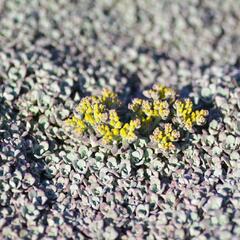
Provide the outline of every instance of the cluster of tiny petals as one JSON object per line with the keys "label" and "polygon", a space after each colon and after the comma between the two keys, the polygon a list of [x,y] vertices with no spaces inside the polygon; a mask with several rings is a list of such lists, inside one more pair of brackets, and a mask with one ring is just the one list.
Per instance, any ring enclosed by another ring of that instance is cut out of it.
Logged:
{"label": "cluster of tiny petals", "polygon": [[100,98],[95,96],[90,96],[92,97],[87,97],[83,98],[79,104],[76,109],[79,114],[84,121],[92,126],[101,122],[105,120],[103,119],[106,119],[105,109],[106,111],[106,109]]}
{"label": "cluster of tiny petals", "polygon": [[108,125],[104,124],[99,125],[97,126],[97,130],[103,137],[103,139],[104,143],[108,143],[121,140],[130,141],[130,142],[136,139],[137,138],[136,131],[140,126],[140,121],[138,120],[130,120],[130,122],[128,123],[123,124],[121,128],[112,127]]}
{"label": "cluster of tiny petals", "polygon": [[169,105],[167,101],[155,100],[153,102],[153,116],[155,117],[159,117],[159,116],[164,119],[167,118],[170,112]]}
{"label": "cluster of tiny petals", "polygon": [[150,123],[156,118],[166,119],[168,116],[170,112],[169,105],[167,101],[156,100],[152,100],[134,99],[132,103],[129,105],[129,109],[134,112],[141,122],[146,122]]}
{"label": "cluster of tiny petals", "polygon": [[156,100],[152,101],[144,100],[142,103],[142,109],[141,109],[144,114],[149,117],[162,117],[160,118],[165,119],[168,115],[170,111],[169,109],[169,105],[168,105],[167,101]]}
{"label": "cluster of tiny petals", "polygon": [[81,134],[85,132],[89,128],[91,128],[97,133],[101,136],[104,143],[110,143],[115,141],[117,142],[121,140],[132,141],[136,139],[136,130],[140,127],[141,123],[138,119],[130,121],[126,123],[121,122],[118,114],[115,108],[119,106],[121,101],[117,98],[117,94],[107,89],[104,89],[101,96],[89,96],[82,99],[78,105],[76,109],[78,115],[66,120],[67,125],[73,127],[75,131]]}
{"label": "cluster of tiny petals", "polygon": [[86,124],[80,119],[74,116],[70,119],[67,119],[66,122],[67,125],[74,127],[75,131],[78,133],[82,134],[87,128]]}
{"label": "cluster of tiny petals", "polygon": [[134,98],[131,104],[129,104],[128,108],[134,112],[138,113],[142,113],[142,105],[144,101],[144,100],[139,98],[135,98],[135,100]]}
{"label": "cluster of tiny petals", "polygon": [[152,141],[157,143],[160,148],[164,150],[173,150],[175,147],[174,142],[178,141],[180,137],[180,132],[174,129],[173,128],[171,123],[166,123],[163,129],[157,128],[154,131],[150,138]]}
{"label": "cluster of tiny petals", "polygon": [[141,132],[145,134],[147,133],[151,133],[158,123],[165,120],[169,117],[170,113],[170,106],[167,100],[155,99],[142,99],[136,98],[138,99],[133,99],[132,103],[129,106],[129,108],[132,112],[135,117],[140,120],[141,124]]}
{"label": "cluster of tiny petals", "polygon": [[[208,114],[208,110],[197,110],[193,111],[193,104],[190,99],[176,100],[176,92],[170,88],[157,84],[152,87],[153,88],[145,92],[148,98],[149,99],[143,99],[137,98],[133,99],[132,103],[127,106],[130,111],[127,115],[130,119],[127,119],[119,115],[119,108],[122,104],[118,98],[117,94],[108,89],[103,89],[101,96],[89,96],[82,99],[76,108],[76,114],[71,118],[66,121],[67,125],[71,126],[76,132],[82,134],[89,129],[93,130],[99,137],[101,137],[104,143],[125,142],[131,142],[137,139],[139,133],[143,136],[147,135],[152,141],[157,143],[161,149],[167,150],[171,150],[175,148],[175,142],[179,140],[180,134],[178,130],[184,128],[185,130],[192,131],[194,125],[203,125]],[[165,123],[170,122],[177,117],[179,124],[173,127],[172,123]],[[163,128],[159,128],[159,126],[164,126]]]}
{"label": "cluster of tiny petals", "polygon": [[193,111],[193,104],[191,100],[190,99],[187,99],[183,100],[177,100],[174,104],[174,106],[176,110],[176,114],[179,120],[179,121],[186,129],[191,130],[192,130],[193,125],[202,125],[204,124],[206,120],[206,116],[208,115],[208,111],[206,110],[199,110]]}
{"label": "cluster of tiny petals", "polygon": [[120,137],[121,135],[122,139],[124,139],[128,141],[132,141],[136,139],[137,137],[137,135],[135,133],[136,130],[140,128],[141,124],[139,119],[134,119],[136,120],[130,120],[130,122],[129,123],[125,123],[121,129],[120,132]]}
{"label": "cluster of tiny petals", "polygon": [[102,91],[101,101],[109,107],[116,107],[120,105],[120,102],[118,98],[118,95],[114,92],[106,88]]}
{"label": "cluster of tiny petals", "polygon": [[104,143],[108,143],[118,139],[118,137],[119,133],[114,134],[114,129],[113,129],[109,126],[105,124],[101,124],[97,126],[96,127],[97,130],[99,134],[100,133],[101,136],[102,134],[102,138]]}
{"label": "cluster of tiny petals", "polygon": [[138,120],[130,120],[130,122],[128,123],[122,124],[121,122],[122,127],[115,127],[104,124],[97,126],[97,130],[103,137],[103,139],[104,143],[108,143],[121,140],[130,141],[130,142],[136,139],[137,138],[136,131],[140,126],[140,121]]}
{"label": "cluster of tiny petals", "polygon": [[144,90],[144,95],[149,98],[156,99],[163,99],[161,100],[168,99],[174,99],[176,95],[175,91],[171,88],[164,86],[161,84],[158,83],[153,85],[152,89],[145,91]]}
{"label": "cluster of tiny petals", "polygon": [[121,121],[120,120],[119,116],[116,110],[110,110],[109,113],[109,124],[113,127],[117,129],[120,129],[122,126],[123,125]]}

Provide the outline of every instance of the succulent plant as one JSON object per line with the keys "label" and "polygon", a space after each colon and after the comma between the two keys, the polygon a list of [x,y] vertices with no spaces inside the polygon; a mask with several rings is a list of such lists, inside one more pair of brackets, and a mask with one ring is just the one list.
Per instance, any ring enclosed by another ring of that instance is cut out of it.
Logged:
{"label": "succulent plant", "polygon": [[[152,136],[150,136],[151,140],[158,143],[163,150],[170,150],[174,148],[174,142],[178,141],[180,137],[180,131],[172,129],[172,123],[166,123],[168,121],[175,123],[175,118],[177,118],[180,126],[176,125],[175,129],[181,127],[193,132],[193,125],[202,125],[206,122],[206,118],[208,114],[208,110],[197,110],[193,111],[193,104],[190,99],[180,100],[175,100],[176,96],[175,91],[170,88],[165,87],[160,84],[155,84],[152,89],[144,92],[149,99],[147,100],[138,98],[134,99],[128,107],[130,117],[126,118],[118,113],[119,112],[120,105],[124,105],[118,98],[116,93],[110,91],[105,89],[100,96],[96,96],[86,97],[82,99],[76,108],[76,114],[66,120],[66,125],[72,127],[73,131],[78,132],[81,136],[87,129],[94,131],[97,136],[99,133],[104,143],[116,143],[120,141],[124,142],[125,141],[131,142],[135,140],[140,136],[149,137],[150,132],[154,132]],[[158,128],[163,123],[165,123],[164,130],[163,131]],[[126,110],[122,110],[122,112],[126,112]]]}

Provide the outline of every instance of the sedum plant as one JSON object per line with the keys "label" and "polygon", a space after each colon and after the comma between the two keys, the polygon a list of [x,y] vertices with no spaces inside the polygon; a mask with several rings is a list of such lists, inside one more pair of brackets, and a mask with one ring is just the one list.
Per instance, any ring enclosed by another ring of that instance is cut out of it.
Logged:
{"label": "sedum plant", "polygon": [[133,99],[131,103],[126,107],[119,99],[117,94],[108,89],[104,89],[101,95],[97,96],[88,96],[83,98],[75,109],[74,115],[66,120],[66,124],[71,128],[71,130],[82,135],[90,131],[97,135],[97,137],[101,138],[104,144],[121,143],[130,143],[141,137],[149,138],[151,142],[157,144],[160,149],[167,151],[175,149],[175,143],[180,140],[186,132],[194,132],[194,126],[201,126],[206,122],[206,118],[208,114],[208,110],[194,110],[193,104],[190,99],[179,99],[176,93],[173,89],[163,86],[160,84],[155,84],[151,89],[143,92],[145,99],[137,98]]}

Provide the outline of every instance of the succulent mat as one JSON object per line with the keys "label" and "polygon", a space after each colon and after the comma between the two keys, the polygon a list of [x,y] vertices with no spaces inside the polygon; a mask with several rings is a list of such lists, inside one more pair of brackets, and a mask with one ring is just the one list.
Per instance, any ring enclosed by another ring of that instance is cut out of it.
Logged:
{"label": "succulent mat", "polygon": [[[240,36],[239,1],[233,0],[175,0],[138,0],[134,1],[120,0],[0,0],[0,239],[121,239],[126,240],[157,239],[193,239],[200,240],[211,239],[236,240],[240,238]],[[100,95],[105,96],[117,96],[123,107],[104,105],[108,110],[98,104],[94,111],[104,115],[83,114],[83,103]],[[177,103],[156,99],[156,86],[163,86],[177,93]],[[197,124],[190,125],[188,112],[202,111],[203,117],[190,116]],[[82,121],[76,130],[76,121]],[[183,114],[185,104],[189,110]],[[96,119],[102,123],[96,125]]]}

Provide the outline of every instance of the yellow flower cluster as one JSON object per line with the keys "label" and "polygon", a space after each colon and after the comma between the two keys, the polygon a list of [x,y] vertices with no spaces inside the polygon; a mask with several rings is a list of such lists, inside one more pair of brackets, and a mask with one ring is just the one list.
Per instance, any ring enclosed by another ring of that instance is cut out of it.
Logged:
{"label": "yellow flower cluster", "polygon": [[[119,115],[120,110],[124,107],[119,100],[117,94],[105,88],[100,96],[89,96],[82,99],[76,108],[76,112],[72,118],[66,120],[67,125],[72,127],[76,132],[81,134],[90,129],[101,137],[104,143],[109,143],[125,141],[132,142],[138,137],[138,135],[150,137],[152,141],[157,142],[160,148],[167,150],[174,149],[174,142],[178,141],[180,134],[179,130],[184,126],[185,130],[192,131],[193,125],[200,125],[204,124],[208,111],[206,110],[199,110],[193,111],[193,104],[190,99],[180,100],[176,100],[176,92],[170,88],[166,87],[156,83],[151,89],[143,93],[150,99],[143,99],[137,98],[133,99],[132,103],[128,105],[129,112],[127,112],[125,116]],[[179,121],[180,125],[173,126],[170,122],[174,123],[175,116]],[[160,126],[165,126],[162,128],[158,126]]]}
{"label": "yellow flower cluster", "polygon": [[86,124],[80,119],[74,116],[70,119],[67,119],[66,122],[67,125],[74,127],[75,131],[78,133],[82,134],[87,128]]}
{"label": "yellow flower cluster", "polygon": [[139,116],[142,117],[156,117],[164,119],[170,114],[169,105],[167,101],[156,100],[150,101],[136,98],[136,99],[133,100],[132,104],[129,105],[129,109],[131,110]]}
{"label": "yellow flower cluster", "polygon": [[136,129],[138,129],[140,125],[140,122],[137,120],[130,120],[130,122],[128,123],[122,124],[124,125],[120,128],[115,127],[107,125],[108,124],[102,124],[98,126],[97,125],[97,130],[101,135],[103,139],[104,143],[110,143],[114,141],[116,141],[116,142],[120,140],[132,141],[136,139],[137,137],[136,132],[135,134]]}
{"label": "yellow flower cluster", "polygon": [[90,96],[92,97],[86,97],[82,99],[82,100],[77,107],[76,110],[78,114],[84,121],[92,126],[99,123],[105,119],[106,118],[106,114],[104,114],[106,108],[105,107],[100,97]]}
{"label": "yellow flower cluster", "polygon": [[117,129],[120,129],[122,126],[122,122],[121,122],[119,117],[116,111],[117,110],[110,110],[109,113],[109,121],[110,119],[109,123],[111,126]]}
{"label": "yellow flower cluster", "polygon": [[110,90],[105,88],[104,90],[103,88],[101,99],[102,103],[106,105],[106,106],[110,108],[114,107],[118,107],[120,104],[120,100],[118,99],[118,95]]}
{"label": "yellow flower cluster", "polygon": [[161,100],[168,99],[174,99],[176,95],[175,91],[171,88],[164,86],[158,83],[153,85],[152,89],[148,90],[143,92],[146,97],[154,99],[163,99]]}
{"label": "yellow flower cluster", "polygon": [[140,128],[141,124],[139,119],[134,119],[136,120],[130,120],[130,122],[129,123],[125,123],[121,129],[120,130],[120,137],[121,135],[122,139],[127,139],[125,140],[131,141],[135,140],[137,136],[136,137],[135,130],[139,128]]}
{"label": "yellow flower cluster", "polygon": [[136,131],[140,126],[140,122],[138,119],[134,120],[130,120],[130,122],[125,123],[121,122],[118,114],[115,108],[116,108],[120,105],[120,101],[118,99],[117,94],[107,89],[103,90],[103,91],[101,96],[92,96],[83,98],[80,102],[76,109],[77,114],[70,119],[66,120],[67,125],[73,127],[77,132],[81,134],[89,128],[91,128],[102,136],[104,143],[110,143],[114,141],[125,140],[129,141],[133,141],[136,137]]}
{"label": "yellow flower cluster", "polygon": [[174,104],[174,108],[176,109],[176,114],[178,118],[180,123],[188,130],[191,131],[194,124],[198,125],[202,125],[204,124],[206,120],[206,116],[208,115],[208,111],[206,110],[199,110],[193,111],[193,104],[191,100],[190,99],[187,99],[183,100],[176,100]]}
{"label": "yellow flower cluster", "polygon": [[128,123],[123,123],[121,122],[117,113],[116,110],[110,110],[109,113],[109,124],[101,124],[96,128],[97,130],[103,137],[104,142],[107,143],[115,141],[123,140],[132,141],[136,139],[136,131],[140,126],[140,122],[138,119],[134,120],[130,120],[130,122]]}
{"label": "yellow flower cluster", "polygon": [[145,100],[137,98],[132,101],[132,102],[129,106],[129,108],[141,122],[143,128],[149,128],[151,124],[152,124],[154,120],[159,119],[163,120],[167,118],[170,112],[169,105],[167,101],[155,100],[149,101],[151,100]]}
{"label": "yellow flower cluster", "polygon": [[178,141],[180,136],[180,132],[172,128],[172,124],[168,123],[167,123],[163,126],[165,127],[161,130],[160,128],[156,128],[153,133],[150,137],[150,139],[154,142],[158,143],[158,145],[161,149],[166,150],[173,150],[175,147],[174,142]]}

